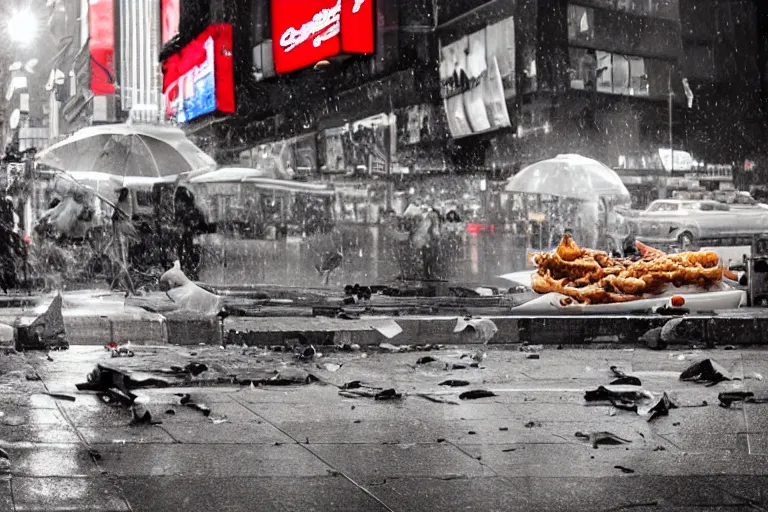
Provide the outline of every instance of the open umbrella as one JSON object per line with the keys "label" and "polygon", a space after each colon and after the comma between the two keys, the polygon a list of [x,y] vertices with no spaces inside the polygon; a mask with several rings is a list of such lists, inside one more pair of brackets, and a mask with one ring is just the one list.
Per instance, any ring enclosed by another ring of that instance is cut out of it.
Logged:
{"label": "open umbrella", "polygon": [[556,196],[588,201],[596,201],[599,197],[612,198],[618,204],[629,202],[631,198],[629,193],[617,173],[600,162],[578,155],[565,154],[551,159],[540,161],[525,168],[508,180],[505,190],[509,192],[515,192]]}
{"label": "open umbrella", "polygon": [[95,172],[112,174],[124,178],[170,178],[185,173],[203,169],[213,170],[216,166],[215,161],[189,140],[181,129],[173,127],[148,125],[116,124],[94,126],[80,130],[72,136],[48,148],[37,155],[38,162],[51,167],[72,172]]}

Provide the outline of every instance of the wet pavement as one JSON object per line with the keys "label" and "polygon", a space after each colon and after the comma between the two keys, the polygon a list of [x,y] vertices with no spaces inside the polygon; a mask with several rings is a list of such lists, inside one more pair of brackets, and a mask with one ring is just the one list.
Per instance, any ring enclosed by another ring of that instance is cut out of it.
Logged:
{"label": "wet pavement", "polygon": [[[768,404],[743,404],[726,409],[717,406],[717,393],[738,388],[768,396],[768,350],[665,351],[625,350],[540,350],[537,360],[518,350],[489,350],[477,369],[445,370],[446,365],[470,363],[477,347],[393,354],[376,351],[329,353],[308,363],[296,363],[292,355],[237,347],[135,347],[135,358],[110,358],[103,348],[76,346],[67,352],[29,353],[26,359],[43,381],[27,380],[27,369],[6,364],[8,356],[0,356],[0,445],[11,456],[11,477],[0,482],[0,510],[183,510],[382,511],[677,510],[768,510]],[[211,369],[187,382],[196,386],[136,390],[161,425],[131,425],[131,411],[103,403],[94,393],[74,390],[99,359],[121,368],[146,371],[200,360]],[[667,391],[680,408],[649,422],[633,412],[585,404],[584,391],[613,381],[613,364],[641,379],[647,391]],[[258,387],[214,384],[234,375],[275,372],[310,372],[322,381],[307,385]],[[678,380],[679,372],[697,360],[713,357],[739,380],[708,387]],[[406,396],[390,402],[340,396],[338,386],[357,380],[377,387],[392,387]],[[574,433],[608,431],[632,442],[594,449]],[[180,404],[176,393],[190,393],[194,402],[207,404],[210,417]],[[458,401],[458,394],[469,389],[490,389],[496,397]],[[453,388],[438,385],[448,379],[466,379],[470,386]],[[53,399],[44,392],[71,393],[76,402]],[[416,365],[426,355],[439,361]],[[449,401],[437,404],[418,395]]]}

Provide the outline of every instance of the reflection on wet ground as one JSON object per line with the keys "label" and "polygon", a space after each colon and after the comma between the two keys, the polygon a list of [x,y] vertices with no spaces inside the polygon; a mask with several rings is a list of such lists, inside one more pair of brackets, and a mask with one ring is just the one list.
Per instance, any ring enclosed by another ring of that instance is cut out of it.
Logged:
{"label": "reflection on wet ground", "polygon": [[[238,240],[216,236],[207,236],[202,244],[209,249],[205,252],[201,280],[212,284],[231,285],[262,283],[290,286],[322,286],[323,280],[314,267],[318,252],[325,245],[311,240],[296,238],[279,241]],[[524,243],[516,234],[486,233],[445,235],[438,257],[438,277],[456,282],[489,284],[497,276],[524,269],[526,251]],[[384,228],[359,226],[342,227],[343,239],[342,247],[343,261],[341,267],[330,275],[329,286],[338,287],[356,283],[371,285],[391,282],[399,277],[403,268],[412,275],[421,269],[417,257],[410,251],[402,251],[393,233]]]}
{"label": "reflection on wet ground", "polygon": [[[489,350],[479,367],[448,371],[441,362],[459,361],[476,347],[449,347],[429,353],[438,361],[416,365],[422,353],[390,354],[375,350],[328,354],[310,363],[295,363],[290,355],[243,347],[136,347],[136,358],[104,360],[118,366],[152,369],[195,359],[210,364],[215,374],[226,375],[246,366],[285,368],[297,365],[331,383],[281,387],[195,387],[140,390],[163,424],[132,426],[130,410],[105,404],[92,393],[76,392],[73,386],[107,353],[99,347],[75,347],[67,353],[52,353],[53,361],[30,354],[41,381],[27,381],[23,372],[4,375],[0,382],[8,393],[0,397],[0,446],[10,453],[12,479],[0,482],[0,510],[188,510],[380,510],[384,511],[535,510],[614,510],[646,503],[649,510],[761,509],[765,507],[768,425],[760,403],[725,408],[715,406],[718,392],[745,388],[762,396],[767,388],[756,376],[768,373],[768,358],[763,350],[656,352],[617,350],[542,350],[540,359],[530,360],[520,351]],[[633,412],[584,405],[583,392],[613,379],[612,364],[641,379],[646,390],[667,391],[679,407],[650,423]],[[680,371],[699,359],[713,356],[738,380],[709,387],[679,380]],[[407,395],[400,401],[342,397],[337,386],[352,381],[393,387]],[[573,436],[575,432],[609,431],[630,443],[595,448]],[[464,379],[470,389],[489,388],[496,396],[475,400],[455,400],[461,390],[439,385],[447,379]],[[212,410],[210,417],[178,404],[177,392],[189,393]],[[55,400],[43,392],[53,388],[76,395],[76,402]],[[448,399],[445,404],[423,399],[422,394]],[[68,432],[57,439],[45,431]],[[625,474],[617,467],[629,468],[635,473]],[[333,372],[323,362],[335,363]]]}

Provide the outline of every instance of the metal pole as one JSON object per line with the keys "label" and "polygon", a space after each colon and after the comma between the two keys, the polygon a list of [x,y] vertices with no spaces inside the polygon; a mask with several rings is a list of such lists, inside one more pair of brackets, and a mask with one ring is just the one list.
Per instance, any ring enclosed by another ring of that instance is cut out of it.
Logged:
{"label": "metal pole", "polygon": [[673,138],[673,98],[674,94],[672,90],[672,69],[670,65],[668,72],[668,113],[669,135],[670,156],[671,160],[671,164],[670,171],[673,172],[674,170],[674,161]]}

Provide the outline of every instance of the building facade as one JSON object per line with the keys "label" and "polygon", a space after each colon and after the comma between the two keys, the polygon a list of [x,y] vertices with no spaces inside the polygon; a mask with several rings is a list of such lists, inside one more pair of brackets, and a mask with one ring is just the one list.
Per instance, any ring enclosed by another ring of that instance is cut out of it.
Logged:
{"label": "building facade", "polygon": [[[668,169],[676,160],[665,163],[663,149],[689,150],[709,161],[728,162],[741,157],[726,137],[716,147],[707,145],[710,133],[727,133],[714,108],[719,94],[733,94],[726,90],[738,69],[757,69],[743,85],[760,104],[759,51],[749,58],[751,31],[730,39],[718,35],[702,64],[701,35],[713,31],[691,20],[693,0],[435,0],[349,1],[350,8],[371,2],[372,15],[364,29],[373,31],[373,47],[363,52],[344,51],[346,0],[314,0],[288,13],[281,7],[293,3],[262,0],[212,0],[181,3],[179,34],[160,52],[164,64],[190,47],[207,27],[223,23],[232,27],[232,51],[235,110],[226,114],[215,108],[208,114],[184,121],[185,129],[222,163],[238,163],[249,166],[270,165],[282,176],[395,176],[403,180],[414,175],[439,172],[483,173],[499,179],[532,162],[562,153],[581,153],[619,169]],[[336,27],[328,42],[340,38],[339,49],[324,53],[326,43],[316,43],[316,59],[300,50],[312,37],[294,38],[305,29],[315,35],[321,23]],[[744,126],[761,125],[760,114],[743,117]],[[285,45],[302,56],[291,61]],[[721,62],[729,62],[734,72],[719,70]],[[178,84],[165,82],[166,93],[178,89]],[[340,21],[333,23],[334,8],[340,9]]]}

